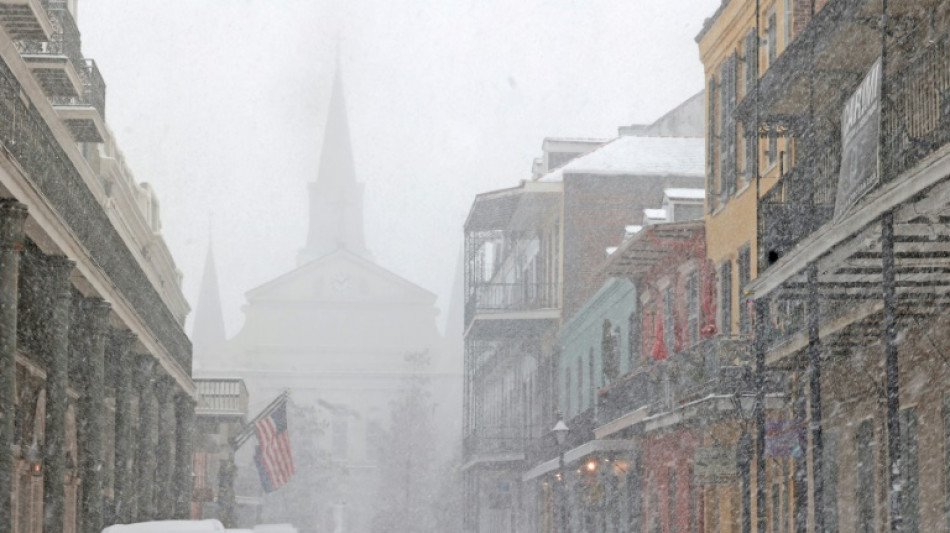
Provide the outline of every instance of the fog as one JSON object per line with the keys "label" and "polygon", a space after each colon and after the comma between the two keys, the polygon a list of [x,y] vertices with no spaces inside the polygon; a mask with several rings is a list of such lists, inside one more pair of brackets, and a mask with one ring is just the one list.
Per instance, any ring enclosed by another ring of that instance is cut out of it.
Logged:
{"label": "fog", "polygon": [[227,332],[235,335],[242,321],[243,293],[292,268],[307,231],[306,183],[314,180],[337,50],[342,68],[358,179],[365,184],[366,241],[378,263],[438,294],[440,310],[446,309],[461,245],[461,226],[475,194],[527,179],[544,136],[614,137],[619,125],[650,122],[704,86],[694,38],[717,0],[616,3],[611,1],[535,0],[513,4],[503,1],[354,1],[265,0],[129,2],[118,0],[81,1],[78,18],[85,56],[95,58],[108,84],[107,119],[137,179],[152,184],[162,204],[163,233],[183,274],[185,295],[195,305],[209,234],[214,236]]}

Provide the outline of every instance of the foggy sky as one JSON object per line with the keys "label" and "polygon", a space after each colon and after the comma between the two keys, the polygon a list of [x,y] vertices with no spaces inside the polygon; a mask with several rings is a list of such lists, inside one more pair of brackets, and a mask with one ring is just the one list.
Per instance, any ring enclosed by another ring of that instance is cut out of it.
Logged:
{"label": "foggy sky", "polygon": [[240,329],[245,292],[293,268],[298,250],[304,245],[308,225],[306,183],[315,179],[336,49],[341,59],[358,179],[365,184],[366,242],[378,263],[440,295],[439,307],[445,311],[462,239],[462,225],[475,193],[514,185],[527,178],[544,136],[613,137],[618,125],[650,121],[704,87],[695,36],[721,0],[235,0],[80,0],[78,17],[85,55],[96,60],[107,82],[107,120],[137,180],[152,184],[161,202],[164,236],[184,277],[184,290],[194,310],[209,234],[213,237],[228,336]]}

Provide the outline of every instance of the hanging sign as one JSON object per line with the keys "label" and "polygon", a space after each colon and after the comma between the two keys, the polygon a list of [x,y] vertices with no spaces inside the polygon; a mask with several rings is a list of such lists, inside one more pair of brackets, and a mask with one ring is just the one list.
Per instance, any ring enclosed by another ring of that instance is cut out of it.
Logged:
{"label": "hanging sign", "polygon": [[858,87],[845,104],[841,119],[842,144],[841,161],[835,205],[834,218],[838,221],[866,193],[879,182],[879,145],[881,104],[882,64],[879,58]]}

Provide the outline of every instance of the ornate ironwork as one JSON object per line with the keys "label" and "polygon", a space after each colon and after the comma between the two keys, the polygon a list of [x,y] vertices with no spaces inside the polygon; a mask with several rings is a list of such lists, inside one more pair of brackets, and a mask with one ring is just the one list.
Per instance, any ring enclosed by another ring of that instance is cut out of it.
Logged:
{"label": "ornate ironwork", "polygon": [[0,63],[0,149],[20,166],[25,176],[43,195],[65,222],[98,266],[110,279],[164,347],[186,371],[191,368],[191,344],[183,330],[126,245],[70,160],[37,109],[20,98],[21,85],[5,63]]}

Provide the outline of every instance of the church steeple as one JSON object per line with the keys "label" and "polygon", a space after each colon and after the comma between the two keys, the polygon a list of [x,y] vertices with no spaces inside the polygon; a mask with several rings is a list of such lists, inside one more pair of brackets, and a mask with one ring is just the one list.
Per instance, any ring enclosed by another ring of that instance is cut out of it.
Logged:
{"label": "church steeple", "polygon": [[337,60],[336,72],[330,99],[317,179],[309,184],[310,202],[310,223],[306,246],[298,254],[298,266],[339,249],[344,249],[368,257],[369,253],[365,246],[363,226],[363,186],[356,181],[350,135],[342,84],[340,64]]}
{"label": "church steeple", "polygon": [[226,340],[226,336],[218,283],[212,245],[210,239],[195,314],[195,318],[192,333],[193,353],[196,366],[203,370],[212,369],[221,362],[221,351]]}

